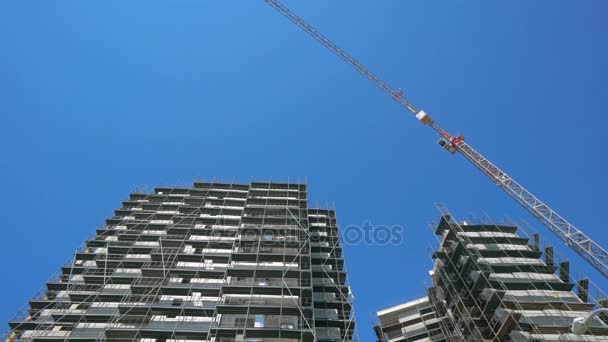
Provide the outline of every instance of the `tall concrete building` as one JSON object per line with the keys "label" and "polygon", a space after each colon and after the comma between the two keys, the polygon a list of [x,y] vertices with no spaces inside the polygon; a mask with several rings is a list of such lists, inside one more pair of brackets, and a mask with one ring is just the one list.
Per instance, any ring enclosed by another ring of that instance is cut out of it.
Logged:
{"label": "tall concrete building", "polygon": [[[600,315],[591,320],[587,330],[581,334],[574,334],[571,328],[574,318],[587,317],[593,309],[607,305],[603,298],[591,298],[587,278],[572,282],[567,261],[556,265],[552,246],[541,251],[537,234],[529,238],[518,235],[517,227],[505,225],[459,223],[446,215],[441,218],[436,230],[440,246],[433,255],[434,266],[430,273],[433,286],[427,289],[427,296],[419,299],[379,311],[378,322],[374,327],[378,341],[586,341],[608,341],[608,318]],[[541,257],[544,251],[544,261]]]}
{"label": "tall concrete building", "polygon": [[114,214],[76,254],[73,262],[62,267],[60,275],[47,283],[45,291],[30,300],[28,311],[10,322],[9,341],[139,341],[143,342],[212,341],[220,342],[241,341],[269,342],[280,341],[348,341],[356,339],[351,291],[348,285],[334,210],[308,209],[306,185],[300,184],[257,182],[249,184],[227,184],[196,182],[192,188],[156,188],[153,193],[133,193]]}

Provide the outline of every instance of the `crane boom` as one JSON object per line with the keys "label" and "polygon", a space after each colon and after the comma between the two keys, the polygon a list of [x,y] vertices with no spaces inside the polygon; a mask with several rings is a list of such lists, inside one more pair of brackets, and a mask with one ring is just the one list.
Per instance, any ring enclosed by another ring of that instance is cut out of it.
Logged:
{"label": "crane boom", "polygon": [[510,196],[526,209],[559,238],[584,259],[605,277],[608,278],[608,252],[603,248],[565,219],[554,210],[503,171],[496,166],[464,141],[462,141],[455,147],[462,155],[493,181]]}
{"label": "crane boom", "polygon": [[403,106],[424,124],[429,126],[440,135],[439,144],[445,149],[452,153],[458,152],[527,210],[559,238],[605,277],[608,278],[608,252],[569,222],[503,171],[465,142],[461,136],[453,136],[445,130],[423,111],[419,110],[403,96],[402,92],[394,88],[371,72],[364,66],[305,21],[277,0],[264,0],[281,14],[287,18],[344,61],[350,65],[393,99]]}

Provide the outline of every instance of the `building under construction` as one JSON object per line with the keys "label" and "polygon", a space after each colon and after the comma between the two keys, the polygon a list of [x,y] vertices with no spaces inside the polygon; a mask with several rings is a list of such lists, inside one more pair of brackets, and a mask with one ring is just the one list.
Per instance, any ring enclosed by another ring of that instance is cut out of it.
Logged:
{"label": "building under construction", "polygon": [[379,311],[374,329],[379,341],[608,341],[607,317],[603,314],[590,318],[585,328],[577,334],[573,333],[572,324],[574,319],[588,317],[593,310],[607,305],[605,300],[590,296],[588,279],[571,281],[568,261],[556,264],[552,247],[547,247],[541,252],[538,235],[533,235],[531,239],[518,235],[517,227],[508,225],[458,223],[445,213],[436,227],[436,234],[439,238],[439,247],[433,254],[434,266],[431,272],[432,284],[425,297]]}
{"label": "building under construction", "polygon": [[9,323],[8,341],[139,341],[143,342],[190,341],[250,341],[263,342],[286,341],[350,341],[356,339],[354,316],[334,210],[308,208],[306,185],[300,184],[258,182],[239,184],[196,182],[192,188],[157,188],[151,193],[133,193],[115,213],[75,255],[74,260],[61,268],[60,274],[48,282],[44,291],[30,300],[28,309]]}

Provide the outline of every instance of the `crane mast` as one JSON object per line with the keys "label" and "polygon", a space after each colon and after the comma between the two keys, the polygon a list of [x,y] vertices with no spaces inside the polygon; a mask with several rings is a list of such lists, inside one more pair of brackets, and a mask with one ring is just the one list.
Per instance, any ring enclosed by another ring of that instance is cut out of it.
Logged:
{"label": "crane mast", "polygon": [[438,133],[440,137],[439,144],[446,150],[452,154],[458,152],[527,210],[559,238],[605,277],[608,278],[608,252],[600,246],[524,187],[465,142],[462,136],[454,136],[444,129],[425,112],[418,109],[404,97],[403,92],[394,88],[377,76],[305,21],[277,0],[264,0],[281,14],[298,26],[337,56],[350,65],[375,85],[410,112],[422,123],[428,126]]}

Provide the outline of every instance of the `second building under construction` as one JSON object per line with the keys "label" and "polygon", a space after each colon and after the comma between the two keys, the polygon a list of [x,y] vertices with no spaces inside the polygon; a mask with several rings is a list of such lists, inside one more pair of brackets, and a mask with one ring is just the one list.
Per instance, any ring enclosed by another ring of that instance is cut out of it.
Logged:
{"label": "second building under construction", "polygon": [[444,214],[436,228],[436,234],[439,238],[439,247],[433,255],[434,266],[431,272],[432,284],[425,297],[379,311],[378,322],[374,327],[378,341],[569,341],[608,341],[608,329],[606,317],[601,315],[591,320],[586,331],[581,334],[573,334],[571,326],[575,318],[586,317],[595,309],[606,304],[605,300],[589,297],[588,280],[582,279],[573,283],[570,279],[569,265],[566,261],[556,266],[552,247],[545,248],[543,261],[537,234],[531,240],[517,235],[517,227],[508,225],[459,223]]}

